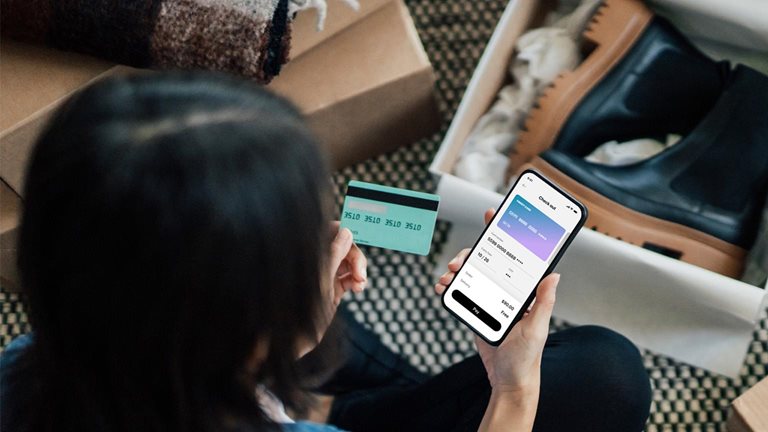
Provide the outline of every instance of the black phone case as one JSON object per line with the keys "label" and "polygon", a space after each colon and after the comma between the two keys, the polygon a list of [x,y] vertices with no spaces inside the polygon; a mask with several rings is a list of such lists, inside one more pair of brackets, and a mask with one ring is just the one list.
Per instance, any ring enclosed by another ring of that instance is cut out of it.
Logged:
{"label": "black phone case", "polygon": [[[564,190],[536,171],[531,169],[527,169],[522,173],[501,202],[503,205],[508,199],[511,194],[515,189],[520,179],[525,173],[530,173],[538,177],[570,201],[580,209],[582,213],[582,217],[560,249],[548,268],[546,270],[527,299],[523,304],[517,314],[498,341],[490,341],[480,332],[447,307],[445,300],[445,296],[448,292],[455,279],[449,284],[441,297],[442,306],[454,317],[472,330],[476,334],[490,345],[497,346],[504,340],[514,325],[521,319],[535,297],[539,283],[548,275],[552,272],[564,253],[583,226],[588,216],[588,209]],[[485,235],[490,226],[488,223],[476,241],[467,257],[472,256],[480,241]],[[498,213],[504,206],[500,205],[491,220],[495,219]],[[457,274],[462,270],[467,260],[465,261],[456,273]]]}

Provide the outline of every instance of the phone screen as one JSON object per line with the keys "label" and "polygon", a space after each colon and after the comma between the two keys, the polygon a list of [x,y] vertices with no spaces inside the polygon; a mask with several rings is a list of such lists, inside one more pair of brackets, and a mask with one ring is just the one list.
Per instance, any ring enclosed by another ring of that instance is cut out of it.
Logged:
{"label": "phone screen", "polygon": [[534,171],[524,171],[506,197],[442,297],[445,307],[487,341],[492,344],[499,344],[513,324],[521,317],[533,298],[534,290],[542,278],[549,273],[586,218],[586,208]]}

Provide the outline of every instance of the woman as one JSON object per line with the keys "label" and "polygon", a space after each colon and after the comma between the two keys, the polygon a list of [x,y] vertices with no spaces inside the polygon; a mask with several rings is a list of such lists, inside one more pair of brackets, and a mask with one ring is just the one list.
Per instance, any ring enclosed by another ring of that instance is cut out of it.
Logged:
{"label": "woman", "polygon": [[[479,356],[470,357],[435,377],[426,377],[394,354],[344,312],[330,325],[343,294],[362,291],[366,282],[366,259],[353,242],[351,233],[330,222],[332,197],[327,167],[315,141],[294,108],[281,99],[249,83],[217,75],[176,73],[107,79],[85,90],[60,109],[37,143],[27,174],[19,256],[20,271],[34,335],[17,339],[3,353],[0,387],[2,431],[186,431],[335,430],[330,426],[290,422],[278,401],[300,408],[309,381],[316,391],[336,394],[328,421],[338,427],[355,430],[640,430],[648,414],[651,390],[637,351],[625,338],[602,328],[581,327],[546,336],[559,276],[550,276],[540,284],[537,303],[497,349],[478,341]],[[328,369],[321,362],[327,346],[338,348],[339,364]],[[435,289],[442,291],[465,256],[458,256]]]}

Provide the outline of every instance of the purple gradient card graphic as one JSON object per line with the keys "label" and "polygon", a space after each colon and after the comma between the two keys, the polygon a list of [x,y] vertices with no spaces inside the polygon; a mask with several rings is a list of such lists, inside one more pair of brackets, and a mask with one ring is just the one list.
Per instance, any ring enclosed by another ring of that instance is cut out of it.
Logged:
{"label": "purple gradient card graphic", "polygon": [[497,226],[541,259],[546,262],[565,233],[565,229],[557,224],[543,213],[523,198],[517,194],[513,199],[505,213],[499,221]]}

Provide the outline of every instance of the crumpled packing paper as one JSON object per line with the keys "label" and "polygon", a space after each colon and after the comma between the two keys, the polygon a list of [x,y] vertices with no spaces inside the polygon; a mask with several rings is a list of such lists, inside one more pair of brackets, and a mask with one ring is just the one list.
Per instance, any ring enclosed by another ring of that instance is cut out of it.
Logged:
{"label": "crumpled packing paper", "polygon": [[[554,10],[547,18],[549,25],[528,31],[519,38],[515,47],[518,54],[509,67],[512,83],[501,88],[497,100],[487,113],[480,119],[467,140],[462,155],[455,168],[455,175],[491,190],[502,191],[507,187],[503,180],[508,161],[508,155],[517,139],[528,113],[541,92],[555,80],[560,73],[573,69],[582,61],[577,41],[586,23],[600,2],[596,0],[586,0],[570,13]],[[562,2],[565,8],[573,8],[573,2]]]}

